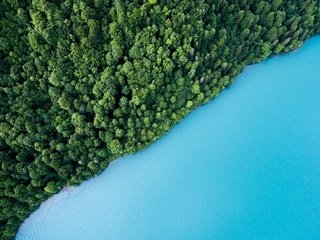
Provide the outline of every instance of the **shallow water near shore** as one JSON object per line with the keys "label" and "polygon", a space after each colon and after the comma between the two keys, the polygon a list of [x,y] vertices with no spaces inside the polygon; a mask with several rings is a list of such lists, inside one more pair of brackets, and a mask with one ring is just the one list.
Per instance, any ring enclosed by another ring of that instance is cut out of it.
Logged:
{"label": "shallow water near shore", "polygon": [[240,240],[257,239],[275,240],[282,239],[320,239],[320,55],[320,35],[307,41],[301,48],[290,53],[270,58],[262,63],[247,67],[231,87],[227,89],[214,100],[193,112],[165,136],[145,150],[116,160],[100,175],[83,183],[78,187],[66,189],[48,200],[24,222],[16,236],[16,240],[119,240],[208,239],[223,240],[236,239]]}

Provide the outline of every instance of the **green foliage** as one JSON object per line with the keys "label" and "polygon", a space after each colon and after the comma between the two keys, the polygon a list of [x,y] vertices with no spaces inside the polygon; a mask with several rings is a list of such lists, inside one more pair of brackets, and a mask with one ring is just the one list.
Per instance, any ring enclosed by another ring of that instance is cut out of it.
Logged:
{"label": "green foliage", "polygon": [[289,0],[265,0],[245,1],[223,0],[219,1],[205,0],[173,0],[169,1],[139,0],[126,1],[122,0],[62,0],[58,1],[40,0],[1,0],[0,5],[0,236],[2,240],[12,239],[21,222],[46,199],[67,185],[77,184],[101,172],[114,159],[144,148],[163,135],[191,111],[215,97],[234,80],[246,65],[261,61],[273,54],[289,51],[298,47],[309,37],[320,32],[320,5],[318,0],[297,1]]}
{"label": "green foliage", "polygon": [[156,4],[157,2],[157,0],[148,0],[150,4]]}

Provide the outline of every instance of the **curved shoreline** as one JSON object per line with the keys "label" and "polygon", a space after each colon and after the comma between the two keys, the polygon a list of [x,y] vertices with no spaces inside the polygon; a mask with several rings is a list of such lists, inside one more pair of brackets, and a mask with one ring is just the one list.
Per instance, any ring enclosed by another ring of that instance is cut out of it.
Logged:
{"label": "curved shoreline", "polygon": [[[86,182],[73,190],[64,204],[72,209],[73,214],[78,208],[74,206],[81,201],[81,195],[85,204],[90,203],[90,196],[104,207],[98,211],[91,207],[82,216],[92,216],[101,212],[113,216],[114,220],[125,224],[126,213],[121,211],[122,206],[125,210],[127,205],[133,207],[133,203],[144,202],[146,209],[142,205],[129,211],[128,219],[131,224],[137,223],[137,229],[143,219],[155,231],[142,233],[146,228],[141,227],[139,237],[152,236],[157,233],[155,226],[168,230],[169,226],[160,221],[168,213],[167,209],[173,210],[171,205],[179,199],[184,199],[186,206],[181,202],[174,207],[187,213],[179,212],[178,216],[185,216],[185,225],[177,223],[181,220],[170,215],[175,221],[175,225],[184,235],[183,226],[189,226],[193,217],[199,221],[203,221],[201,225],[212,228],[211,221],[213,216],[207,218],[205,212],[211,212],[219,213],[219,207],[205,200],[213,197],[221,206],[221,215],[226,206],[235,212],[229,212],[229,221],[238,222],[232,215],[241,216],[241,207],[252,212],[244,199],[249,198],[251,202],[261,204],[261,220],[265,218],[270,231],[270,215],[267,210],[277,210],[273,216],[276,223],[283,224],[281,215],[295,206],[289,204],[286,211],[286,205],[272,206],[272,196],[264,195],[270,192],[282,203],[288,197],[288,201],[297,201],[293,191],[298,191],[297,196],[304,199],[300,192],[306,191],[305,202],[319,200],[319,194],[312,197],[311,193],[315,194],[313,185],[320,179],[315,175],[320,169],[316,158],[312,158],[312,145],[317,141],[315,136],[308,134],[313,129],[316,133],[320,130],[310,119],[318,119],[320,114],[314,107],[314,102],[304,103],[302,99],[309,99],[320,86],[310,74],[310,78],[314,84],[312,89],[302,88],[304,79],[300,78],[307,73],[306,69],[318,70],[314,64],[318,62],[301,62],[297,56],[302,56],[311,42],[319,46],[320,40],[319,35],[310,40],[300,49],[291,54],[273,57],[262,64],[251,66],[240,75],[236,84],[214,101],[192,113],[172,130],[169,136],[162,138],[148,149],[115,162],[99,176]],[[55,235],[39,235],[35,231],[37,226],[33,224],[30,218],[27,224],[35,229],[30,234],[41,236],[49,240],[54,236],[61,240],[66,237],[76,236],[78,234],[63,232],[62,226],[55,221],[53,211],[48,215],[50,222],[46,227],[53,225],[62,231]],[[295,73],[291,78],[296,80],[291,89],[288,84],[289,80],[283,79],[275,80],[276,75],[287,68],[283,62],[286,58],[291,64],[301,65],[301,72],[294,68],[287,70]],[[85,238],[96,234],[91,230],[99,228],[102,232],[97,232],[96,239],[102,239],[101,235],[106,234],[101,220],[96,219],[97,226],[91,226],[89,221],[85,221],[89,230],[78,236]],[[246,182],[242,180],[247,178],[254,190],[270,202],[261,202],[259,196],[252,195],[253,191],[238,190],[234,186],[245,186]],[[304,228],[310,231],[307,233],[299,228],[296,229],[298,235],[307,234],[305,237],[315,237],[320,235],[312,224]],[[111,197],[97,194],[95,189],[103,189],[115,194]],[[294,164],[305,170],[309,177],[305,179],[305,187],[301,182],[304,178],[301,170],[301,176]],[[38,215],[46,209],[41,208],[37,211],[39,228],[45,227],[40,219],[45,216]],[[308,59],[318,59],[318,56],[313,56],[316,51],[308,49],[309,55],[303,58]],[[237,208],[231,208],[233,201],[227,196],[229,194],[239,201]],[[117,234],[125,234],[115,230],[110,233],[109,239],[124,239],[116,238]],[[20,231],[16,239],[42,239],[40,238],[28,238],[28,231],[24,237]],[[293,232],[289,231],[277,233],[279,237],[288,237]],[[269,143],[268,138],[283,145],[283,149]],[[256,232],[252,232],[253,236],[260,236],[266,232],[258,228]],[[267,138],[257,135],[255,139],[249,137],[260,130]],[[208,237],[203,229],[197,224],[197,229],[203,234],[201,239]],[[136,220],[130,218],[139,212],[146,213],[145,217],[138,215]],[[236,153],[240,156],[246,156],[240,161],[231,157]],[[273,71],[271,66],[277,64],[283,67],[277,71]],[[264,68],[269,68],[268,76],[260,75]],[[286,95],[288,104],[277,101]],[[310,211],[309,207],[295,202],[302,209]],[[286,185],[275,180],[286,181],[290,189],[282,189]],[[250,152],[245,147],[258,145],[258,147]],[[239,233],[243,238],[246,229],[241,223],[242,229]],[[296,221],[288,215],[287,221],[295,225]],[[113,206],[120,217],[111,215]],[[289,176],[282,169],[286,167],[291,168]],[[305,152],[297,150],[295,146],[304,146]],[[122,205],[118,206],[124,196],[129,197]],[[279,86],[271,86],[262,80],[273,82]],[[215,234],[219,237],[219,228],[208,234]],[[320,149],[315,147],[313,154],[320,154]],[[238,135],[242,135],[246,138],[231,140]],[[225,190],[218,183],[219,178],[225,185]],[[218,159],[204,159],[210,154]],[[249,215],[242,215],[252,225]],[[79,226],[85,223],[74,219],[75,223]],[[272,98],[265,98],[265,96],[272,93],[276,94]],[[58,208],[59,222],[63,210]],[[303,213],[297,211],[290,213],[296,216]],[[162,201],[151,204],[159,196]],[[276,234],[277,226],[273,227],[271,233]],[[108,217],[105,221],[115,227]],[[180,190],[187,185],[191,190]],[[152,213],[160,219],[150,218]],[[184,178],[191,176],[189,181],[184,182]],[[254,109],[260,113],[252,116]],[[279,183],[272,188],[266,184],[274,184]],[[169,156],[176,158],[176,165]],[[218,190],[220,198],[214,198]],[[176,236],[174,232],[169,233],[170,237]],[[210,115],[209,120],[205,120],[206,114]],[[243,175],[245,170],[252,175]],[[197,161],[197,156],[201,157],[203,161]],[[134,228],[130,228],[126,230],[132,233]],[[224,151],[214,152],[221,147]],[[300,119],[300,125],[293,120]],[[310,212],[310,219],[316,216]],[[166,179],[162,184],[158,179]],[[281,156],[286,164],[280,162]],[[221,159],[225,159],[228,164],[223,163]],[[260,209],[254,206],[250,206],[255,210]],[[264,125],[269,121],[273,123],[269,125]],[[232,142],[228,149],[224,147]],[[186,151],[188,155],[183,155],[182,151]],[[247,134],[248,128],[253,133]],[[199,209],[192,213],[192,208]],[[218,223],[223,220],[220,215]],[[250,115],[250,118],[246,119],[246,114]],[[289,148],[293,151],[285,153]],[[293,159],[294,163],[290,163],[289,159]],[[255,94],[252,89],[260,92]],[[179,145],[173,147],[173,142]],[[269,151],[269,156],[263,155]],[[221,234],[218,239],[224,239]],[[226,174],[229,179],[222,177]],[[105,177],[106,183],[101,182]],[[264,121],[259,115],[267,119]],[[309,156],[307,163],[305,156]],[[122,181],[129,181],[123,185]],[[156,188],[154,192],[149,188]],[[132,186],[138,189],[133,191]],[[194,203],[201,202],[200,206]],[[257,103],[252,102],[253,97]],[[212,138],[213,135],[220,139]],[[260,162],[255,158],[260,157]],[[201,176],[211,177],[206,179]],[[223,207],[223,202],[228,205]],[[253,94],[247,94],[246,90]],[[221,104],[227,105],[221,108]],[[253,181],[260,183],[255,185]],[[74,222],[65,219],[63,221]],[[279,95],[282,90],[286,91]],[[200,185],[195,184],[198,180]],[[281,188],[283,193],[278,192]],[[142,211],[147,209],[151,212]],[[238,126],[233,127],[236,122]],[[164,195],[160,194],[162,189]],[[188,146],[190,140],[192,144]],[[195,147],[195,152],[191,151]],[[266,173],[260,169],[265,169]],[[300,102],[291,102],[295,100]],[[162,149],[166,149],[164,153]],[[131,239],[135,239],[133,235]]]}

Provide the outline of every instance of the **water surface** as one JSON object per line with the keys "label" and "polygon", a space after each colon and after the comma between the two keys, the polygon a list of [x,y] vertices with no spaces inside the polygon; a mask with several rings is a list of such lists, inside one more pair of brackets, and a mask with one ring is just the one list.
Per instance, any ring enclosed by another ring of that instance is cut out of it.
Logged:
{"label": "water surface", "polygon": [[320,239],[320,36],[307,41],[303,47],[289,54],[274,57],[260,64],[248,67],[237,79],[230,89],[226,90],[215,100],[193,112],[169,133],[146,150],[134,155],[122,158],[112,163],[100,176],[85,182],[81,186],[64,191],[48,200],[24,222],[17,235],[16,240],[114,240],[213,239],[217,240],[282,239]]}

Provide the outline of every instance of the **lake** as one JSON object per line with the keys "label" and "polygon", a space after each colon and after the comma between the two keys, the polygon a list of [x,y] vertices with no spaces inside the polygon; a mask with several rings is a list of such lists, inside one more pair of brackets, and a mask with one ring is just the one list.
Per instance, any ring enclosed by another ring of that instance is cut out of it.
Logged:
{"label": "lake", "polygon": [[17,235],[16,240],[137,240],[192,239],[239,240],[320,239],[320,35],[307,41],[300,49],[284,55],[273,57],[260,64],[250,66],[239,76],[234,84],[211,102],[193,112],[165,136],[144,151],[116,160],[100,175],[76,187],[67,189],[49,199],[23,223]]}

